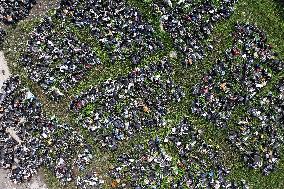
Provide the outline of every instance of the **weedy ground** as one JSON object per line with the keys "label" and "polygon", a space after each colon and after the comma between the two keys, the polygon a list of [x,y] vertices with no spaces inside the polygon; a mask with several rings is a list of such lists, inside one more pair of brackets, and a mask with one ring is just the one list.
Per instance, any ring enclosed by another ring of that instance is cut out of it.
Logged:
{"label": "weedy ground", "polygon": [[[236,23],[249,23],[254,24],[264,31],[268,37],[268,42],[273,45],[274,51],[278,52],[280,59],[284,60],[284,2],[280,0],[239,0],[235,8],[234,14],[227,20],[225,20],[216,26],[212,36],[209,40],[213,41],[214,49],[208,53],[208,57],[204,60],[193,65],[186,69],[180,64],[181,60],[177,59],[173,59],[174,65],[174,81],[185,89],[186,96],[180,103],[172,104],[167,119],[170,120],[170,125],[157,131],[147,130],[147,137],[138,135],[131,140],[123,143],[115,153],[100,151],[98,147],[92,140],[88,132],[81,128],[85,136],[93,146],[96,152],[96,159],[90,166],[90,170],[95,166],[99,173],[104,173],[115,164],[115,157],[122,151],[127,151],[131,146],[154,136],[163,136],[173,126],[180,121],[183,116],[189,117],[190,121],[199,127],[205,130],[206,139],[208,143],[219,145],[221,150],[225,152],[224,161],[229,164],[233,165],[231,172],[230,177],[237,180],[246,179],[252,188],[284,188],[284,159],[281,160],[277,170],[268,176],[263,176],[260,171],[248,169],[240,159],[241,157],[231,149],[226,140],[226,129],[222,130],[216,129],[213,124],[190,113],[190,107],[192,99],[190,92],[192,86],[200,81],[203,75],[213,66],[217,59],[223,56],[223,52],[231,46],[232,42],[231,34]],[[72,30],[80,40],[87,43],[97,52],[99,57],[104,64],[99,67],[95,68],[86,76],[84,80],[68,91],[65,99],[58,103],[56,103],[45,96],[43,92],[38,85],[30,81],[22,68],[18,66],[18,60],[25,48],[29,34],[40,22],[40,15],[21,22],[14,26],[8,28],[8,35],[4,47],[5,56],[8,61],[10,69],[12,73],[19,74],[24,84],[32,90],[39,98],[43,104],[45,111],[50,115],[54,114],[63,121],[69,123],[77,128],[76,117],[69,109],[69,103],[73,96],[109,78],[114,78],[125,75],[133,68],[129,62],[123,63],[111,64],[107,55],[98,45],[96,41],[91,35],[88,29],[79,29],[67,23]],[[147,21],[153,25],[157,31],[156,35],[160,37],[166,46],[165,50],[157,53],[143,60],[140,66],[149,65],[155,60],[159,59],[170,52],[175,50],[173,43],[168,34],[161,31],[159,27],[159,21],[152,13],[143,1],[133,0],[128,0],[129,5],[136,7],[143,14]],[[55,177],[45,168],[46,176],[46,181],[50,188],[61,188]],[[284,77],[284,72],[274,76],[272,81],[258,95],[262,95],[274,85],[279,79]],[[244,110],[249,107],[238,107],[234,111],[232,119],[243,114]],[[48,14],[53,15],[55,10],[50,10]],[[68,186],[69,189],[74,186]]]}

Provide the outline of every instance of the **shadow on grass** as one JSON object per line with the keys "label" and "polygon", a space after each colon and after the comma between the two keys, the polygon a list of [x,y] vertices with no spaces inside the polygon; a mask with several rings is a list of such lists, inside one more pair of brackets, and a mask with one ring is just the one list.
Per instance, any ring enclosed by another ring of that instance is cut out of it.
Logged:
{"label": "shadow on grass", "polygon": [[280,14],[282,20],[283,19],[284,21],[284,0],[275,0],[273,1],[277,3],[277,8]]}

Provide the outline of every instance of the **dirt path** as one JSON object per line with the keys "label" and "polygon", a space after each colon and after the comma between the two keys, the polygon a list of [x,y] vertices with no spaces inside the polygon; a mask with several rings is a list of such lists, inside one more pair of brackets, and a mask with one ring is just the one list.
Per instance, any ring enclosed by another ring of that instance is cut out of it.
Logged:
{"label": "dirt path", "polygon": [[[8,175],[9,171],[0,168],[0,189],[47,189],[47,187],[45,183],[44,184],[43,174],[39,173],[36,175],[34,175],[31,181],[26,183],[20,184],[16,184],[10,181],[8,177]],[[39,17],[44,14],[49,10],[52,8],[56,8],[58,5],[60,1],[58,0],[39,0],[36,2],[38,2],[33,8],[30,13],[30,15],[24,20],[27,20]],[[3,82],[10,76],[10,73],[2,51],[0,51],[0,93],[1,91],[1,87],[3,86]],[[13,138],[18,139],[17,136],[14,135],[13,131],[8,129],[7,132],[10,133]],[[6,26],[0,23],[0,24],[3,28],[7,28],[9,26]]]}
{"label": "dirt path", "polygon": [[7,179],[8,171],[6,170],[0,169],[0,188],[3,189],[47,189],[47,186],[43,183],[43,179],[39,176],[39,174],[34,176],[30,182],[21,184],[16,184],[10,181],[8,177]]}
{"label": "dirt path", "polygon": [[[0,169],[0,189],[47,189],[47,187],[44,183],[40,173],[39,174],[34,176],[30,182],[22,184],[15,184],[8,179],[10,178],[7,178],[9,172],[6,170]],[[2,87],[3,83],[10,75],[7,64],[5,60],[3,52],[0,51],[0,88]],[[13,130],[9,129],[6,131],[11,134],[13,138],[18,139],[18,137],[14,134]]]}
{"label": "dirt path", "polygon": [[29,15],[25,20],[27,20],[39,17],[42,15],[45,15],[47,11],[49,11],[51,9],[55,8],[59,6],[60,0],[38,0],[37,2],[32,9]]}
{"label": "dirt path", "polygon": [[0,51],[0,89],[2,86],[4,81],[10,76],[10,72],[9,72],[7,64],[4,58],[4,55],[2,51]]}

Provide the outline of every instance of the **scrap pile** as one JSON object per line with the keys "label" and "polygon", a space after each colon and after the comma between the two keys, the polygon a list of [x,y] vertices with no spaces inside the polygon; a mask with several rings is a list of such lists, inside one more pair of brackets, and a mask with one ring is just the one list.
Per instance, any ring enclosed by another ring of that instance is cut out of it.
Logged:
{"label": "scrap pile", "polygon": [[230,132],[229,139],[233,146],[237,148],[241,152],[245,162],[250,167],[255,168],[259,168],[262,170],[263,174],[267,175],[273,171],[276,167],[280,159],[281,146],[283,146],[284,138],[284,127],[283,129],[284,121],[284,81],[282,78],[278,83],[268,94],[263,96],[259,96],[250,104],[248,109],[245,115],[240,117],[237,122],[234,122],[234,125]]}
{"label": "scrap pile", "polygon": [[139,144],[133,148],[127,153],[123,153],[118,156],[115,162],[117,166],[112,169],[109,174],[113,179],[111,185],[117,188],[242,188],[244,189],[248,187],[245,181],[231,181],[226,178],[229,173],[229,170],[222,161],[222,154],[218,149],[218,147],[207,144],[203,135],[203,131],[195,127],[185,119],[176,126],[172,128],[170,132],[164,137],[151,139]]}
{"label": "scrap pile", "polygon": [[152,129],[161,127],[166,124],[164,118],[168,111],[168,106],[172,103],[180,101],[184,94],[183,95],[182,89],[175,84],[172,79],[173,72],[172,70],[172,66],[166,58],[159,63],[153,64],[144,68],[137,68],[125,77],[120,77],[115,80],[108,80],[101,84],[90,89],[90,90],[75,97],[70,106],[71,109],[78,113],[78,122],[92,133],[94,140],[103,147],[105,146],[114,149],[117,147],[118,141],[127,140],[135,134],[146,129]]}
{"label": "scrap pile", "polygon": [[248,24],[242,25],[237,24],[235,32],[233,34],[234,43],[232,48],[226,51],[226,55],[224,59],[219,59],[217,63],[210,72],[203,77],[202,83],[196,84],[193,89],[193,94],[195,98],[192,104],[192,112],[205,118],[222,128],[227,128],[236,107],[247,107],[245,111],[245,115],[236,119],[229,129],[228,138],[234,148],[242,154],[243,159],[250,168],[260,168],[265,176],[274,170],[280,158],[280,150],[283,143],[283,117],[283,80],[277,86],[268,96],[262,96],[260,92],[272,78],[272,74],[278,74],[284,69],[284,63],[277,59],[277,53],[272,52],[272,46],[267,44],[267,39],[265,34],[256,27]]}
{"label": "scrap pile", "polygon": [[[31,79],[36,82],[46,91],[49,96],[56,100],[65,94],[61,91],[66,91],[80,81],[82,81],[91,69],[109,60],[113,63],[126,61],[137,65],[142,59],[147,57],[154,52],[163,48],[163,46],[159,40],[155,38],[154,31],[152,26],[143,21],[141,14],[134,9],[130,7],[123,1],[83,1],[79,3],[78,1],[61,1],[61,6],[56,11],[55,15],[43,19],[41,24],[34,30],[30,37],[27,47],[20,63],[28,73]],[[85,43],[80,41],[77,36],[85,27],[89,28],[91,35],[95,39],[95,43],[108,54],[107,56],[102,63],[97,54],[97,50]]]}
{"label": "scrap pile", "polygon": [[6,24],[13,24],[29,15],[29,13],[31,9],[36,2],[36,0],[1,0],[0,5],[0,22],[2,22]]}
{"label": "scrap pile", "polygon": [[160,39],[155,37],[156,32],[155,32],[153,27],[145,21],[141,14],[134,8],[128,5],[125,0],[120,1],[114,0],[92,0],[79,2],[75,0],[70,1],[64,0],[61,3],[61,9],[57,13],[57,18],[64,20],[69,20],[77,26],[80,27],[86,27],[90,28],[92,34],[98,41],[100,45],[108,54],[112,63],[129,60],[134,64],[138,64],[144,58],[163,48],[163,45]]}
{"label": "scrap pile", "polygon": [[220,127],[226,127],[228,119],[229,121],[233,110],[238,106],[245,105],[254,98],[255,95],[270,81],[272,76],[270,71],[267,68],[271,66],[271,68],[278,68],[278,70],[282,70],[284,68],[284,64],[277,59],[277,54],[272,51],[271,45],[268,45],[266,37],[264,33],[254,26],[250,25],[241,25],[237,24],[235,32],[233,34],[234,42],[233,47],[227,50],[223,59],[219,59],[213,67],[212,70],[203,77],[202,82],[195,85],[192,94],[194,95],[195,99],[192,104],[192,112],[202,116],[213,122]]}
{"label": "scrap pile", "polygon": [[[202,79],[191,88],[186,87],[192,81],[186,81],[176,72],[181,63],[186,67],[205,58],[209,50],[213,50],[212,33],[216,24],[230,17],[238,0],[154,0],[145,0],[137,4],[149,7],[147,15],[140,14],[140,7],[134,7],[135,1],[117,0],[61,0],[60,7],[54,11],[54,15],[45,17],[31,32],[18,64],[27,73],[33,87],[36,82],[50,103],[69,103],[69,107],[63,110],[70,124],[62,123],[56,116],[50,117],[45,112],[51,112],[50,107],[44,106],[36,96],[22,84],[18,76],[13,76],[5,82],[0,93],[0,167],[10,171],[9,178],[16,183],[27,181],[42,167],[47,167],[63,185],[73,184],[78,188],[101,188],[108,186],[115,188],[233,188],[249,188],[245,180],[231,180],[230,173],[233,164],[225,159],[236,153],[248,167],[261,170],[265,176],[275,170],[279,162],[284,140],[284,80],[280,77],[284,69],[284,64],[268,42],[266,34],[256,26],[248,24],[236,24],[232,36],[232,47],[223,52],[224,58],[217,58],[210,71],[202,73]],[[15,23],[28,15],[36,0],[11,1],[0,0],[0,21],[9,24]],[[188,117],[215,124],[217,132],[222,132],[227,147],[217,145],[208,138],[204,129],[184,116],[189,113],[196,114]],[[113,68],[114,64],[119,66],[122,71],[132,67],[132,72],[91,85],[85,81],[100,74],[93,76],[91,70],[97,69],[103,72],[109,68]],[[104,173],[98,171],[94,165],[98,154],[104,154],[111,165]],[[63,97],[73,88],[82,85],[89,90],[75,89],[77,95],[71,97],[71,102]],[[166,56],[169,45],[176,54],[176,60]],[[6,32],[0,28],[0,48]],[[175,111],[174,105],[185,109],[180,112]],[[185,69],[185,74],[190,74],[191,69]],[[196,65],[203,69],[202,62]]]}
{"label": "scrap pile", "polygon": [[83,79],[90,69],[102,63],[101,62],[91,47],[87,44],[78,40],[75,33],[71,31],[73,27],[66,24],[56,24],[51,17],[46,17],[38,27],[32,33],[25,52],[20,63],[28,73],[31,80],[38,83],[48,94],[56,100],[65,95],[60,91],[66,91]]}
{"label": "scrap pile", "polygon": [[160,18],[160,25],[161,29],[169,33],[174,42],[175,49],[179,51],[184,58],[184,65],[190,65],[198,60],[202,60],[206,55],[206,50],[213,48],[212,44],[207,42],[212,33],[215,24],[225,19],[228,19],[234,10],[234,6],[237,0],[222,0],[217,3],[211,0],[194,1],[190,0],[159,0],[154,2],[150,1],[149,6],[156,17]]}
{"label": "scrap pile", "polygon": [[[38,99],[27,89],[22,87],[19,77],[15,76],[5,82],[0,97],[0,144],[1,148],[0,161],[0,168],[4,168],[10,170],[9,178],[13,181],[17,183],[29,180],[38,171],[39,167],[44,166],[48,167],[60,181],[64,184],[76,179],[75,171],[84,171],[93,158],[92,150],[91,146],[87,144],[83,136],[67,124],[60,124],[55,118],[47,119],[42,110],[42,106]],[[104,182],[97,177],[97,182],[92,184],[100,185]]]}

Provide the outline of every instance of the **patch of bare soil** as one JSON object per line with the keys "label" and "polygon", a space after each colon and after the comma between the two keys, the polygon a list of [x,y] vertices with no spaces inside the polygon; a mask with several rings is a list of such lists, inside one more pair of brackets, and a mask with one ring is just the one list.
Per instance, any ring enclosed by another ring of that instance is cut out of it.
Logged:
{"label": "patch of bare soil", "polygon": [[59,7],[60,0],[38,0],[37,3],[38,4],[35,4],[30,13],[28,17],[26,18],[28,19],[32,19],[43,15],[49,10],[57,7],[58,5]]}
{"label": "patch of bare soil", "polygon": [[43,179],[40,175],[40,174],[33,176],[33,177],[30,182],[20,184],[16,184],[10,181],[10,179],[6,176],[8,175],[8,171],[6,170],[0,169],[0,188],[3,189],[47,189],[47,187],[45,183],[44,185]]}
{"label": "patch of bare soil", "polygon": [[2,87],[3,83],[10,75],[9,68],[8,70],[7,62],[5,60],[3,52],[0,51],[0,88]]}

